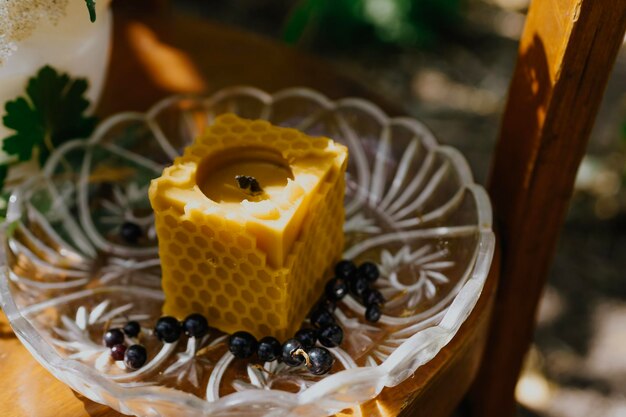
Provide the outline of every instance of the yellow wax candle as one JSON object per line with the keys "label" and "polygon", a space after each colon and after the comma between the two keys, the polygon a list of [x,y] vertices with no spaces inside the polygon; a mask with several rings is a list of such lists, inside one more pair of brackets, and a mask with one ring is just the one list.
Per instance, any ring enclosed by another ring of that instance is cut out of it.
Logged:
{"label": "yellow wax candle", "polygon": [[[150,185],[150,198],[155,214],[165,297],[164,313],[182,318],[193,311],[205,314],[213,325],[226,332],[246,330],[258,337],[271,335],[280,338],[292,336],[314,302],[321,294],[330,268],[340,257],[343,247],[343,213],[344,177],[347,160],[347,148],[327,138],[310,137],[293,129],[275,127],[264,121],[251,121],[229,114],[218,117],[213,125]],[[253,177],[262,190],[257,192],[241,186],[238,176]]]}

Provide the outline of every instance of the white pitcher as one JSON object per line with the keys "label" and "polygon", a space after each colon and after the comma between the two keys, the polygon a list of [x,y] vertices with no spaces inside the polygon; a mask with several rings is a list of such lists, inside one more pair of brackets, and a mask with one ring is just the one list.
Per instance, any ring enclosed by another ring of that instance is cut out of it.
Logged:
{"label": "white pitcher", "polygon": [[[70,76],[87,78],[89,82],[87,96],[91,102],[93,110],[102,90],[108,62],[112,28],[112,16],[109,6],[111,0],[97,0],[96,4],[97,20],[92,23],[84,0],[42,0],[28,1],[32,6],[30,12],[37,21],[33,31],[22,39],[13,39],[11,23],[20,24],[20,18],[13,18],[16,22],[9,21],[25,0],[6,0],[4,4],[0,5],[0,48],[0,75],[0,117],[5,114],[4,107],[6,102],[24,94],[28,78],[34,75],[42,67],[47,64],[62,72],[67,72]],[[0,123],[0,141],[12,133]],[[0,151],[0,162],[5,156]]]}

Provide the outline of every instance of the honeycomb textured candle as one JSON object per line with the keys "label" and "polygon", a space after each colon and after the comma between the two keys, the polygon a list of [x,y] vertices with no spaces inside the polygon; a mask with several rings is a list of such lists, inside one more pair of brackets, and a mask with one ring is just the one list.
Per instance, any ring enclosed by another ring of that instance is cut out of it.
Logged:
{"label": "honeycomb textured candle", "polygon": [[[347,162],[347,148],[327,138],[308,136],[296,130],[273,126],[266,121],[242,119],[232,114],[219,116],[213,125],[201,136],[151,184],[149,195],[154,210],[163,276],[162,283],[165,296],[164,313],[181,318],[192,312],[204,313],[212,325],[228,333],[243,329],[259,337],[271,335],[283,339],[293,335],[314,303],[322,293],[333,264],[340,258],[343,247],[343,200],[345,188],[344,175]],[[236,183],[222,185],[218,182],[236,168],[255,166],[260,179],[286,175],[284,182],[268,187],[260,196],[250,195],[236,188]]]}

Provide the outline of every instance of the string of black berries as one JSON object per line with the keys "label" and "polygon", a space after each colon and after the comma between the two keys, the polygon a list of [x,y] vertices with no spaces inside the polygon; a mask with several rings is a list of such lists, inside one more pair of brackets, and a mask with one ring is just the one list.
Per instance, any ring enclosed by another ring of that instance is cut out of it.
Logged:
{"label": "string of black berries", "polygon": [[342,260],[335,265],[335,277],[328,282],[325,289],[325,297],[318,303],[317,308],[311,315],[311,320],[322,325],[327,324],[334,321],[333,313],[336,307],[336,303],[350,293],[366,307],[365,315],[365,319],[371,322],[377,322],[382,316],[381,308],[385,301],[382,295],[373,285],[379,277],[380,273],[377,265],[371,262],[364,262],[357,267],[355,263],[349,260]]}
{"label": "string of black berries", "polygon": [[[300,329],[293,337],[281,344],[275,337],[264,337],[259,341],[250,333],[243,331],[235,332],[229,339],[229,350],[236,357],[244,359],[252,357],[256,353],[259,359],[266,362],[278,360],[289,366],[297,367],[305,364],[311,373],[318,375],[327,373],[332,367],[334,360],[327,348],[339,347],[343,339],[343,330],[336,322],[334,315],[337,303],[350,292],[363,302],[366,307],[365,317],[368,321],[375,322],[379,320],[381,315],[381,306],[384,302],[384,298],[380,292],[371,286],[378,279],[380,274],[376,264],[369,262],[364,262],[358,268],[352,261],[342,260],[335,265],[335,277],[327,282],[324,295],[312,310],[309,316],[310,322],[313,327]],[[315,346],[317,342],[323,346]]]}
{"label": "string of black berries", "polygon": [[[370,286],[379,278],[379,271],[375,263],[365,262],[358,267],[351,261],[343,260],[335,265],[335,277],[327,282],[324,295],[310,313],[309,318],[312,327],[300,329],[293,337],[281,344],[276,338],[269,336],[258,341],[253,335],[245,331],[234,332],[228,339],[228,349],[235,357],[244,359],[252,357],[255,353],[261,361],[270,362],[277,360],[294,367],[305,364],[309,371],[317,376],[329,372],[333,365],[334,360],[328,348],[338,347],[343,341],[343,330],[336,322],[334,315],[337,303],[349,293],[361,300],[366,307],[365,318],[371,322],[379,321],[381,314],[381,306],[384,302],[383,294]],[[147,360],[147,351],[143,345],[135,343],[127,347],[125,342],[127,337],[131,339],[137,338],[141,332],[141,325],[135,321],[129,321],[122,329],[116,328],[108,329],[103,338],[105,345],[111,349],[111,357],[117,361],[123,360],[128,369],[140,369]],[[191,314],[181,322],[170,316],[160,317],[155,326],[154,333],[159,340],[166,343],[177,342],[183,333],[190,337],[201,338],[209,332],[208,320],[200,314]],[[323,346],[315,346],[318,342]]]}
{"label": "string of black berries", "polygon": [[244,331],[239,331],[232,334],[228,342],[230,352],[237,358],[244,359],[252,357],[255,353],[262,362],[272,362],[277,360],[289,366],[294,367],[305,365],[311,374],[320,375],[328,373],[334,364],[334,359],[329,350],[321,346],[315,346],[318,341],[326,347],[335,347],[340,344],[344,334],[338,326],[334,325],[341,332],[332,337],[324,336],[317,329],[305,328],[298,331],[293,338],[287,340],[282,344],[275,338],[270,336],[262,338],[259,342],[251,333]]}
{"label": "string of black berries", "polygon": [[[111,349],[111,358],[119,362],[123,360],[126,367],[133,370],[140,369],[147,362],[147,351],[145,347],[138,343],[134,343],[127,347],[125,338],[134,339],[138,338],[141,332],[141,327],[139,323],[135,321],[128,321],[122,329],[116,328],[107,329],[103,337],[103,341],[105,345]],[[205,317],[200,314],[191,314],[185,318],[182,323],[177,320],[173,317],[167,316],[161,317],[157,322],[154,329],[154,333],[159,340],[166,343],[172,343],[178,340],[181,336],[183,332],[189,337],[200,338],[207,334],[209,330],[208,322]]]}

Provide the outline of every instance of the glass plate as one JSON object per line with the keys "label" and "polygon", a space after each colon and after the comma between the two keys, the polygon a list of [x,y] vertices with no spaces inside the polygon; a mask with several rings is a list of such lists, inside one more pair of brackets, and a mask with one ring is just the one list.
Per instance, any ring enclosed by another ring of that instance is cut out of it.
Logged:
{"label": "glass plate", "polygon": [[[158,103],[146,113],[122,113],[105,120],[90,139],[66,143],[51,156],[42,172],[13,193],[2,235],[0,292],[3,308],[17,336],[36,359],[56,377],[86,397],[125,413],[146,416],[283,416],[291,413],[303,416],[324,416],[349,408],[376,396],[383,388],[398,385],[434,356],[450,341],[476,304],[488,273],[494,249],[490,203],[483,188],[475,184],[465,159],[453,148],[438,145],[428,128],[411,118],[390,118],[370,102],[352,98],[333,101],[314,91],[300,88],[284,90],[272,95],[254,88],[235,86],[207,98],[173,96]],[[312,135],[326,135],[348,146],[351,155],[346,178],[345,258],[378,263],[382,277],[375,283],[387,300],[381,320],[375,324],[364,321],[364,307],[350,296],[340,303],[335,316],[345,331],[344,343],[331,351],[337,360],[330,374],[318,378],[303,369],[236,359],[228,352],[224,335],[214,329],[206,338],[161,345],[153,336],[143,341],[150,355],[146,366],[130,373],[111,360],[101,341],[104,326],[117,326],[132,318],[141,322],[147,333],[160,314],[163,301],[153,217],[147,197],[148,184],[220,113],[233,112],[247,118],[263,118],[277,125],[294,127]],[[128,246],[118,237],[120,224],[130,220],[142,226],[145,235],[137,245]]]}

